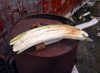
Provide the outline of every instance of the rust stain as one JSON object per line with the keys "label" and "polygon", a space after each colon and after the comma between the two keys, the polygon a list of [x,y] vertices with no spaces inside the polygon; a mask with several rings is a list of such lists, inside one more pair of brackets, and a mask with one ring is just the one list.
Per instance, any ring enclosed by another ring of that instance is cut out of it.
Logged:
{"label": "rust stain", "polygon": [[49,2],[46,0],[42,0],[42,8],[43,12],[41,13],[46,13],[48,10],[48,6]]}
{"label": "rust stain", "polygon": [[0,32],[3,31],[3,28],[1,20],[0,23]]}

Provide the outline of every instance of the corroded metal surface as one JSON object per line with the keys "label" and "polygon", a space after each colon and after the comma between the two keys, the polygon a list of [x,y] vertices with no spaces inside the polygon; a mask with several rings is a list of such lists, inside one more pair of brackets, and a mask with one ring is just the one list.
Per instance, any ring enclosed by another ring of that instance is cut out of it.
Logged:
{"label": "corroded metal surface", "polygon": [[[16,52],[14,52],[14,55],[18,71],[20,72],[18,73],[41,73],[39,72],[44,73],[71,73],[75,60],[76,53],[78,42],[77,40],[65,39],[60,41],[46,46],[45,49],[38,51],[36,51],[35,46],[33,46],[19,54],[16,54]],[[63,24],[61,23],[65,24],[69,24],[68,23],[74,25],[74,23],[69,20],[68,19],[61,16],[50,14],[33,14],[35,15],[30,15],[21,19],[17,22],[16,22],[14,27],[12,28],[10,37],[11,39],[17,35],[30,29],[31,29],[31,26],[36,23],[42,21],[41,25],[60,24],[58,23]]]}

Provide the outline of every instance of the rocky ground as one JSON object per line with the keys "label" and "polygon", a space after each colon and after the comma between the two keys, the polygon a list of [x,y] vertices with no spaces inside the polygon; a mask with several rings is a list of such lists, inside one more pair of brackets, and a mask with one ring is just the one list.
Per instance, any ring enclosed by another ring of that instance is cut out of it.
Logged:
{"label": "rocky ground", "polygon": [[[94,41],[88,41],[86,40],[87,41],[82,41],[79,43],[77,52],[75,64],[79,72],[80,73],[100,73],[100,36],[97,36],[97,33],[100,33],[100,22],[94,26],[90,27],[86,29],[83,29],[89,34],[89,38],[90,38]],[[97,1],[95,5],[94,6],[90,6],[86,5],[79,10],[72,16],[76,24],[78,24],[89,21],[91,20],[90,15],[97,16],[95,17],[100,17],[100,1]],[[91,13],[91,14],[85,17],[83,18],[85,19],[79,20],[78,18],[79,16],[89,11],[90,11]]]}

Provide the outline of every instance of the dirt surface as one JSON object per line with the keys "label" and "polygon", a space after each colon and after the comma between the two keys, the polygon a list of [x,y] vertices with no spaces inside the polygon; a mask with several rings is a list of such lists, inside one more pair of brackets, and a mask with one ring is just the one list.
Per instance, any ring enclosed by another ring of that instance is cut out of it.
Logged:
{"label": "dirt surface", "polygon": [[[100,73],[100,37],[97,36],[97,33],[100,32],[100,22],[94,26],[90,27],[86,29],[83,29],[89,34],[89,38],[90,38],[94,41],[88,41],[86,40],[87,41],[82,41],[79,43],[77,52],[75,64],[79,72],[80,73]],[[97,1],[95,5],[91,7],[89,7],[86,5],[79,10],[78,10],[76,14],[73,15],[73,19],[74,19],[76,24],[78,24],[89,21],[91,20],[89,15],[83,18],[85,18],[84,22],[83,20],[79,20],[78,17],[82,14],[89,11],[92,13],[90,15],[96,16],[100,17],[100,1]]]}

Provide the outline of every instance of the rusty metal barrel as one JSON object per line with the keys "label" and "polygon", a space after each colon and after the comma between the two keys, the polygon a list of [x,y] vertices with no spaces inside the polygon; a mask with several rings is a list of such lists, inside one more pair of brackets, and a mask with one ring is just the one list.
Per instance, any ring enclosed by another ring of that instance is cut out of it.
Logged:
{"label": "rusty metal barrel", "polygon": [[[42,50],[38,51],[36,51],[35,46],[33,46],[29,48],[23,52],[19,54],[18,55],[15,51],[14,54],[14,55],[17,67],[19,73],[71,73],[73,67],[75,62],[75,58],[77,49],[78,41],[76,40],[68,39],[64,39],[60,41],[46,46],[46,48]],[[12,28],[10,36],[10,39],[14,38],[16,36],[21,33],[31,29],[31,26],[36,23],[41,21],[42,23],[42,25],[57,24],[63,24],[76,25],[73,22],[64,17],[52,14],[34,14],[32,15],[31,15],[24,17],[20,19],[16,22],[13,24],[16,25]]]}

